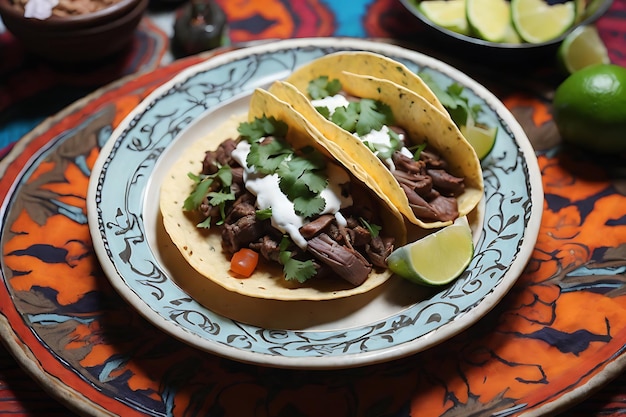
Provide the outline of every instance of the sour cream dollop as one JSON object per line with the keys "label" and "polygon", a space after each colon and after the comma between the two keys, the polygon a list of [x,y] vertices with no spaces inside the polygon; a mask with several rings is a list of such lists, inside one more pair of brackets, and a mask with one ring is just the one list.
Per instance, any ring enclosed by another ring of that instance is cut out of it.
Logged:
{"label": "sour cream dollop", "polygon": [[[387,154],[393,147],[389,132],[390,128],[384,124],[380,130],[373,130],[366,134],[367,135],[360,136],[355,133],[353,135],[360,139],[363,142],[367,144],[370,149],[374,149],[374,154],[387,166],[390,171],[395,171],[395,165],[391,157],[382,158],[380,153]],[[403,146],[400,150],[401,153],[413,159],[413,155],[409,149]],[[400,140],[404,139],[400,134]]]}
{"label": "sour cream dollop", "polygon": [[331,116],[337,108],[343,107],[347,107],[350,103],[345,96],[339,94],[335,94],[337,95],[330,96],[320,99],[312,100],[311,102],[314,107],[326,107],[329,111]]}

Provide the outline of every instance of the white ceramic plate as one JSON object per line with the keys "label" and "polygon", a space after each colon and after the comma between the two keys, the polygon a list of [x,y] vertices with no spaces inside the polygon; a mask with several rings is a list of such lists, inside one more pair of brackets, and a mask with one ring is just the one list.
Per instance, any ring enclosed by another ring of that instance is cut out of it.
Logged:
{"label": "white ceramic plate", "polygon": [[[337,368],[357,366],[391,360],[424,350],[447,339],[472,325],[498,303],[521,273],[532,252],[539,228],[543,198],[539,169],[532,148],[519,124],[501,102],[482,86],[446,64],[413,51],[384,43],[352,39],[317,38],[281,41],[230,52],[190,68],[156,90],[121,123],[103,149],[93,170],[88,195],[89,224],[96,253],[107,276],[123,297],[151,322],[166,332],[200,349],[236,360],[271,366],[294,368]],[[428,72],[443,88],[453,82],[463,85],[471,104],[480,104],[485,110],[482,121],[499,127],[496,146],[483,165],[485,184],[484,219],[476,245],[476,254],[465,274],[450,286],[434,289],[418,287],[399,279],[362,296],[327,302],[286,302],[252,299],[228,292],[200,277],[184,262],[164,231],[158,213],[158,188],[163,174],[185,146],[232,114],[245,111],[251,91],[284,77],[297,67],[316,58],[340,50],[366,50],[380,53],[402,62],[415,71]]]}

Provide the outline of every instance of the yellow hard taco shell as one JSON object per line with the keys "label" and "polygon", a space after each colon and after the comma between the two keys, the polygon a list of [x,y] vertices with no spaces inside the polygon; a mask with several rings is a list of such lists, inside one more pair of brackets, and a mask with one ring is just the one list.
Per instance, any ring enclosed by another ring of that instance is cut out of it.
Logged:
{"label": "yellow hard taco shell", "polygon": [[[355,287],[340,278],[313,278],[302,284],[290,282],[284,279],[281,265],[261,262],[251,277],[245,278],[234,277],[229,271],[230,257],[222,251],[220,231],[215,228],[209,230],[196,228],[196,224],[201,220],[192,213],[183,211],[183,203],[194,187],[193,181],[187,177],[188,172],[196,173],[200,171],[203,157],[206,151],[216,149],[220,143],[229,138],[235,138],[239,136],[237,129],[241,122],[264,116],[272,116],[284,122],[289,126],[287,139],[297,148],[308,145],[312,146],[329,155],[319,142],[320,133],[286,103],[280,101],[266,91],[256,90],[251,99],[249,114],[233,116],[214,131],[208,132],[206,136],[185,150],[169,171],[161,185],[160,208],[165,229],[173,242],[189,264],[203,276],[228,290],[251,297],[279,300],[330,300],[364,293],[385,283],[392,275],[389,270],[373,271],[362,285]],[[382,228],[395,237],[398,245],[404,244],[406,237],[406,231],[402,219],[397,215],[384,214],[380,216],[386,221]],[[388,213],[388,209],[380,199],[380,209]],[[372,190],[366,190],[373,195]]]}
{"label": "yellow hard taco shell", "polygon": [[[484,189],[480,162],[474,150],[461,133],[455,124],[423,97],[395,83],[375,77],[342,72],[333,77],[338,79],[347,93],[358,97],[379,100],[389,106],[393,112],[396,124],[406,130],[410,138],[417,144],[426,142],[436,150],[448,162],[451,174],[465,178],[465,190],[457,199],[459,216],[467,215],[475,208],[482,198]],[[412,223],[424,228],[438,228],[451,224],[451,221],[427,221],[416,217],[404,192],[391,172],[363,142],[349,132],[331,122],[319,113],[300,89],[288,82],[277,81],[270,87],[270,91],[281,99],[288,102],[320,131],[324,143],[345,166],[355,168],[351,171],[356,177],[365,182],[380,195],[393,205]]]}
{"label": "yellow hard taco shell", "polygon": [[427,84],[416,74],[403,64],[379,54],[365,51],[343,51],[330,54],[312,61],[298,68],[285,80],[306,94],[308,82],[321,76],[327,76],[331,79],[338,78],[344,72],[371,76],[395,83],[421,96],[447,117],[450,115],[445,108]]}

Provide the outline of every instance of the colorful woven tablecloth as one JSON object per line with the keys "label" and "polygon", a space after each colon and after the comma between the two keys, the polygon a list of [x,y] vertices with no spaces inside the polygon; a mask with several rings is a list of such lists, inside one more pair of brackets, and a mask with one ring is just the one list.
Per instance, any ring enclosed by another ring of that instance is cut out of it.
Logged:
{"label": "colorful woven tablecloth", "polygon": [[[498,63],[460,61],[451,51],[433,51],[492,90],[521,122],[537,153],[545,194],[543,219],[536,248],[526,271],[503,301],[479,323],[439,347],[389,363],[345,370],[323,371],[282,370],[238,363],[200,352],[162,333],[144,320],[113,291],[96,260],[84,218],[87,177],[100,148],[102,136],[111,131],[149,93],[183,69],[210,57],[207,53],[170,62],[169,41],[173,12],[180,4],[154,4],[140,26],[131,47],[104,65],[76,72],[59,69],[25,53],[9,32],[0,33],[0,148],[1,165],[0,194],[5,206],[11,196],[11,209],[4,211],[2,245],[4,287],[0,294],[2,338],[10,351],[0,349],[0,415],[41,416],[93,415],[204,416],[513,416],[555,402],[554,411],[569,416],[614,416],[626,414],[626,359],[622,358],[626,324],[626,191],[622,158],[594,158],[562,146],[550,113],[552,93],[564,76],[549,66],[502,71]],[[394,39],[426,52],[433,46],[420,44],[421,24],[396,0],[340,2],[271,0],[239,2],[219,0],[229,19],[229,35],[232,45],[263,39],[327,36]],[[626,67],[626,0],[617,0],[597,25],[613,62]],[[15,185],[21,169],[49,150],[49,154],[33,165],[28,184]],[[50,277],[81,277],[70,285]],[[78,210],[68,216],[67,207]]]}

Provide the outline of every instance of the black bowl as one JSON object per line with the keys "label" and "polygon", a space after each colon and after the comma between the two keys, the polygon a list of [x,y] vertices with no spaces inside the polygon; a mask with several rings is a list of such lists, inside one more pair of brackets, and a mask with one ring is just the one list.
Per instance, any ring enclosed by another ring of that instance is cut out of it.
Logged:
{"label": "black bowl", "polygon": [[454,32],[435,24],[423,14],[416,4],[416,0],[400,0],[404,7],[424,23],[426,33],[432,46],[436,49],[443,47],[448,55],[454,54],[466,58],[488,58],[495,59],[499,63],[520,63],[531,64],[548,59],[554,59],[557,51],[564,38],[578,26],[592,24],[610,8],[613,0],[592,0],[588,7],[586,17],[563,34],[547,42],[533,44],[529,43],[523,43],[517,44],[492,42]]}

